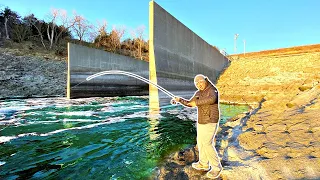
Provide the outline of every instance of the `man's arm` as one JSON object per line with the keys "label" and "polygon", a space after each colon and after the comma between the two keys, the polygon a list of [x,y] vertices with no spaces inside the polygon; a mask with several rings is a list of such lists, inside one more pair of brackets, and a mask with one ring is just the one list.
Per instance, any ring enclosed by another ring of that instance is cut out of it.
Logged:
{"label": "man's arm", "polygon": [[190,107],[194,107],[190,105],[191,102],[195,102],[197,93],[196,91],[193,96],[188,100],[184,99],[185,98],[181,98],[180,97],[179,102],[185,106]]}
{"label": "man's arm", "polygon": [[209,97],[208,97],[204,99],[197,99],[195,100],[196,106],[198,106],[212,104],[216,101],[217,97],[217,96],[214,89],[213,89],[209,91]]}

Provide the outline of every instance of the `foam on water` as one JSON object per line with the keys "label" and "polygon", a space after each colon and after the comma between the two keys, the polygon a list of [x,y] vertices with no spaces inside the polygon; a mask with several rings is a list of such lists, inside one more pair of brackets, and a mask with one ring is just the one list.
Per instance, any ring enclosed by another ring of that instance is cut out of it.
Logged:
{"label": "foam on water", "polygon": [[14,139],[15,139],[27,136],[35,136],[38,134],[34,132],[32,133],[25,133],[14,136],[0,136],[0,143],[2,143],[10,141]]}
{"label": "foam on water", "polygon": [[76,116],[93,116],[91,115],[96,114],[95,112],[91,111],[76,111],[72,112],[68,112],[60,113],[55,113],[55,115],[61,115]]}
{"label": "foam on water", "polygon": [[128,119],[133,118],[140,117],[144,116],[146,112],[136,112],[138,113],[131,114],[121,117],[113,117],[103,120],[81,120],[83,119],[74,120],[66,119],[54,121],[40,121],[30,122],[33,123],[48,123],[67,122],[100,122],[79,127],[76,127],[61,129],[46,133],[43,133],[41,134],[33,132],[34,133],[25,133],[14,136],[0,136],[0,143],[4,143],[12,140],[15,139],[27,136],[48,136],[67,131],[74,130],[79,130],[93,128],[98,126],[105,125],[113,123],[122,122]]}
{"label": "foam on water", "polygon": [[13,139],[14,139],[18,138],[14,136],[0,136],[0,143],[8,142],[9,141]]}
{"label": "foam on water", "polygon": [[196,120],[196,109],[187,109],[180,106],[162,106],[159,115],[155,116],[149,113],[147,98],[139,98],[125,97],[123,98],[87,98],[67,100],[63,98],[47,98],[0,101],[1,112],[0,117],[0,152],[4,152],[0,158],[0,177],[25,179],[30,178],[67,179],[79,179],[79,173],[91,179],[146,179],[155,167],[162,156],[193,143],[195,138],[194,120]]}
{"label": "foam on water", "polygon": [[0,121],[0,125],[4,125],[15,124],[16,126],[16,123],[20,120],[18,119],[12,119],[8,120],[4,120]]}
{"label": "foam on water", "polygon": [[30,110],[40,109],[45,107],[47,106],[42,105],[40,106],[21,106],[5,107],[0,109],[0,115],[4,115],[4,116],[8,114],[14,114],[18,112]]}

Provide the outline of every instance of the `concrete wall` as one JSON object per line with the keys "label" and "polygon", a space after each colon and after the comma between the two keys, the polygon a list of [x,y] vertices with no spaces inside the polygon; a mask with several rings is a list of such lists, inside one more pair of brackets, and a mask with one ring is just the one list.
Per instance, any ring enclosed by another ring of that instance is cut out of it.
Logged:
{"label": "concrete wall", "polygon": [[132,72],[149,79],[175,94],[186,98],[190,97],[196,89],[194,86],[193,79],[195,75],[200,74],[208,76],[211,81],[215,82],[223,69],[228,66],[229,62],[227,58],[221,54],[218,50],[210,45],[153,1],[151,1],[149,5],[149,63],[124,56],[82,46],[73,44],[68,44],[68,87],[67,96],[70,98],[80,97],[101,96],[150,95],[150,104],[157,106],[167,104],[168,100],[161,100],[165,95],[147,84],[133,78],[122,75],[106,75],[87,82],[85,78],[95,73],[110,70],[119,70]]}
{"label": "concrete wall", "polygon": [[123,75],[106,75],[95,78],[89,81],[84,80],[89,76],[102,71],[117,70],[126,71],[137,74],[148,79],[149,73],[148,62],[134,59],[133,58],[104,51],[74,44],[68,43],[68,84],[67,97],[72,98],[81,97],[104,96],[116,96],[139,95],[148,95],[148,84],[145,83],[134,78]]}
{"label": "concrete wall", "polygon": [[[189,91],[194,92],[196,89],[193,82],[194,76],[198,74],[202,74],[209,77],[209,78],[214,84],[222,70],[229,65],[229,60],[224,56],[215,48],[209,44],[188,28],[156,3],[153,0],[150,4],[150,11],[153,11],[153,15],[149,21],[149,33],[151,33],[152,43],[149,44],[149,50],[154,49],[154,57],[149,56],[149,62],[155,61],[157,79],[157,83],[170,91],[175,92],[179,95],[182,91]],[[184,94],[184,97],[189,98],[194,93]],[[149,68],[151,72],[151,67],[149,67]]]}

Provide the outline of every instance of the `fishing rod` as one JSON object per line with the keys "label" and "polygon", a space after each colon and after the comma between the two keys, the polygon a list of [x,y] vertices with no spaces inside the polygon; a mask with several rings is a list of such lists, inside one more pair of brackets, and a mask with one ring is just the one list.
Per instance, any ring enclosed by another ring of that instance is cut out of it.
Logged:
{"label": "fishing rod", "polygon": [[133,77],[137,79],[152,85],[154,86],[170,97],[174,99],[175,97],[172,93],[167,90],[159,85],[154,83],[147,79],[139,75],[132,73],[124,71],[114,70],[110,70],[112,71],[105,71],[97,73],[87,77],[86,80],[89,81],[94,78],[104,75],[109,74],[119,74],[128,76]]}

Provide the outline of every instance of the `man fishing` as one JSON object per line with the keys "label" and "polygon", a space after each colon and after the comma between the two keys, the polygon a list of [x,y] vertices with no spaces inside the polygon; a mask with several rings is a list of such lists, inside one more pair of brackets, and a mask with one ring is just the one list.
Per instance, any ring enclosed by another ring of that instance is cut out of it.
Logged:
{"label": "man fishing", "polygon": [[192,164],[192,167],[198,170],[204,170],[208,171],[206,175],[210,178],[215,178],[219,177],[222,170],[222,166],[219,159],[217,152],[214,146],[214,138],[216,133],[219,126],[220,115],[219,106],[219,97],[217,88],[213,84],[206,76],[199,74],[195,76],[194,81],[197,90],[191,99],[187,100],[180,97],[176,97],[170,101],[173,103],[177,103],[178,102],[188,107],[197,107],[198,116],[197,121],[197,141],[199,152],[199,161]]}

